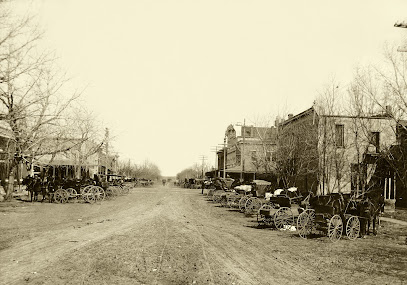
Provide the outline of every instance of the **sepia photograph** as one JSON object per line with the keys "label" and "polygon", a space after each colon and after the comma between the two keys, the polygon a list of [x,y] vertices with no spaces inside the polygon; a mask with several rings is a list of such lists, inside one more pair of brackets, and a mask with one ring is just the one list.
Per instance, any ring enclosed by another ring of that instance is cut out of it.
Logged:
{"label": "sepia photograph", "polygon": [[0,0],[0,285],[79,285],[124,284],[153,285],[303,285],[326,284],[407,285],[407,0],[336,1],[206,0]]}

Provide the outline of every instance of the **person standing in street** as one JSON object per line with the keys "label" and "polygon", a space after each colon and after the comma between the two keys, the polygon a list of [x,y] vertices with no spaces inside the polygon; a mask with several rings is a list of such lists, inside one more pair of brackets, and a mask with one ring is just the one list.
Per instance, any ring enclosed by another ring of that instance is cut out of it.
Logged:
{"label": "person standing in street", "polygon": [[202,186],[201,184],[202,190],[202,196],[204,194],[205,182],[205,180],[202,180]]}

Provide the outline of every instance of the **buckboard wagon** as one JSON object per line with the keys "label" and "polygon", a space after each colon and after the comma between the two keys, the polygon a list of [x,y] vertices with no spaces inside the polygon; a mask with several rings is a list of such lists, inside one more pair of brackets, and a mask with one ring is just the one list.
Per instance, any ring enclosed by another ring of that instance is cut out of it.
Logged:
{"label": "buckboard wagon", "polygon": [[372,202],[362,196],[351,195],[349,194],[334,193],[327,195],[323,195],[312,197],[309,199],[310,208],[299,215],[297,223],[297,231],[302,238],[305,238],[315,232],[321,232],[327,236],[331,241],[336,242],[344,235],[350,240],[354,240],[361,235],[362,223],[366,223],[369,217],[365,214],[370,211],[370,207],[373,206]]}
{"label": "buckboard wagon", "polygon": [[281,195],[274,197],[270,197],[268,202],[262,205],[258,211],[257,218],[259,225],[273,226],[277,229],[281,229],[294,230],[294,227],[296,220],[304,210],[299,204],[300,200],[295,200],[285,195]]}
{"label": "buckboard wagon", "polygon": [[61,189],[56,190],[54,194],[54,198],[55,202],[60,203],[65,203],[69,201],[70,200],[76,200],[81,199],[85,202],[92,203],[98,201],[102,201],[104,200],[106,195],[104,189],[101,187],[92,185],[88,185],[82,189],[80,189],[79,194],[77,190],[73,188]]}
{"label": "buckboard wagon", "polygon": [[105,189],[99,186],[93,185],[88,185],[82,188],[79,188],[79,192],[74,188],[61,189],[63,188],[57,189],[54,193],[53,198],[56,203],[66,203],[70,201],[75,201],[82,200],[83,202],[92,203],[105,200],[107,198],[108,198],[129,193],[130,189],[130,185],[118,185],[106,186]]}

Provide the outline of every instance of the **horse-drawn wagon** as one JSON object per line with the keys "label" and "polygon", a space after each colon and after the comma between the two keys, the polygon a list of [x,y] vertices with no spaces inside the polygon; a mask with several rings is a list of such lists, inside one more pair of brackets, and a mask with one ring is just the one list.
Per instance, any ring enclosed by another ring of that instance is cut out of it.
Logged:
{"label": "horse-drawn wagon", "polygon": [[82,188],[79,188],[79,192],[74,188],[69,188],[65,189],[61,188],[54,192],[54,201],[58,203],[65,203],[71,201],[83,200],[84,202],[93,203],[98,201],[102,201],[106,198],[106,193],[102,187],[93,185],[88,185]]}
{"label": "horse-drawn wagon", "polygon": [[224,206],[226,202],[227,201],[226,196],[227,193],[231,192],[231,186],[234,181],[234,179],[228,178],[222,178],[216,177],[211,183],[208,187],[209,188],[207,192],[208,199],[212,201],[218,203],[222,203]]}
{"label": "horse-drawn wagon", "polygon": [[311,196],[309,199],[309,209],[300,214],[297,223],[297,229],[300,236],[305,238],[316,231],[324,233],[331,241],[336,242],[345,234],[349,240],[354,240],[365,232],[366,224],[369,232],[370,221],[373,221],[373,231],[375,234],[376,221],[382,207],[382,203],[380,197],[380,193],[376,196],[373,191],[370,193],[364,193],[360,195],[352,194],[332,193],[327,195]]}
{"label": "horse-drawn wagon", "polygon": [[292,187],[285,190],[283,189],[278,189],[271,194],[265,196],[266,202],[260,206],[257,212],[257,220],[260,226],[261,225],[273,226],[277,229],[293,229],[295,222],[299,216],[304,210],[301,204],[303,197],[298,192],[297,188]]}

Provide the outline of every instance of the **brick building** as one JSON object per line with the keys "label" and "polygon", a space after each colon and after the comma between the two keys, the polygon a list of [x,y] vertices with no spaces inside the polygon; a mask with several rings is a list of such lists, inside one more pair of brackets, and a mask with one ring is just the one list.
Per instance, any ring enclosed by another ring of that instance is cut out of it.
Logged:
{"label": "brick building", "polygon": [[292,175],[290,183],[294,183],[302,191],[312,191],[318,194],[324,194],[336,192],[350,193],[364,191],[371,187],[383,187],[386,194],[386,199],[393,199],[395,188],[395,175],[388,163],[383,158],[384,154],[388,152],[393,146],[398,144],[396,133],[396,122],[386,113],[367,116],[353,116],[320,114],[312,107],[297,115],[291,117],[279,124],[278,130],[279,136],[279,150],[286,148],[295,154],[288,159],[293,160],[285,163],[295,169],[288,176]]}
{"label": "brick building", "polygon": [[[226,146],[217,152],[218,162],[218,170],[222,176],[225,167],[226,173],[229,177],[236,179],[244,178],[246,180],[251,180],[260,175],[270,174],[275,168],[274,164],[273,153],[275,151],[276,141],[276,127],[265,127],[228,125],[225,134]],[[226,158],[225,164],[224,162],[224,158]]]}

